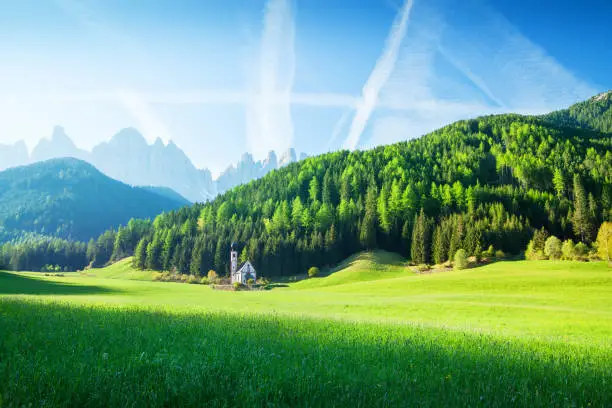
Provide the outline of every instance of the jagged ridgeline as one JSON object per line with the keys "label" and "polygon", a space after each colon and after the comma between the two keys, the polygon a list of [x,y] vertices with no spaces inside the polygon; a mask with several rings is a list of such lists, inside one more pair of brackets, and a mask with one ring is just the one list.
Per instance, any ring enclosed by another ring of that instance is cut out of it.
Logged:
{"label": "jagged ridgeline", "polygon": [[[98,241],[89,243],[89,259],[99,264],[122,257],[133,253],[135,266],[159,270],[175,269],[183,273],[204,274],[211,268],[224,275],[228,269],[230,242],[239,243],[242,261],[249,258],[263,276],[291,275],[305,272],[308,267],[335,263],[362,249],[382,248],[409,256],[417,263],[445,262],[461,247],[470,255],[490,246],[508,253],[517,253],[524,250],[535,229],[544,228],[559,238],[592,241],[601,222],[609,218],[612,198],[612,136],[600,130],[609,129],[610,97],[605,95],[588,100],[577,115],[574,109],[541,117],[499,115],[458,122],[415,140],[380,147],[367,151],[333,153],[307,159],[272,172],[263,178],[227,192],[210,203],[196,205],[160,215],[149,225],[136,233],[129,228],[106,232]],[[585,118],[596,126],[574,126],[566,118]]]}

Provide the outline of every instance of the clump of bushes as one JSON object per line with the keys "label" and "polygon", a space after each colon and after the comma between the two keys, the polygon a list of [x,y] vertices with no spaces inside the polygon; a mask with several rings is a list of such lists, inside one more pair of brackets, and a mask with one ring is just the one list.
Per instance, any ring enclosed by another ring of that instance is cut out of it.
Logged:
{"label": "clump of bushes", "polygon": [[239,282],[234,282],[233,286],[236,291],[240,290],[242,286],[243,285]]}
{"label": "clump of bushes", "polygon": [[210,283],[208,277],[203,277],[201,278],[195,275],[173,273],[167,272],[157,272],[153,273],[152,278],[153,281],[166,282],[172,282],[194,284],[202,284],[207,285]]}
{"label": "clump of bushes", "polygon": [[482,252],[482,257],[489,258],[491,258],[495,256],[495,250],[493,246],[494,245],[490,245],[487,250]]}
{"label": "clump of bushes", "polygon": [[415,268],[417,272],[423,272],[431,270],[431,266],[427,264],[418,264],[420,265],[416,265]]}
{"label": "clump of bushes", "polygon": [[543,229],[535,231],[532,239],[528,245],[525,254],[526,259],[531,260],[557,260],[561,259],[566,260],[577,260],[586,261],[590,259],[597,259],[595,251],[590,249],[585,243],[579,241],[576,245],[571,239],[562,242],[557,236],[551,236]]}
{"label": "clump of bushes", "polygon": [[207,274],[208,281],[212,284],[217,283],[218,278],[218,274],[213,270],[209,270]]}
{"label": "clump of bushes", "polygon": [[455,253],[454,260],[454,269],[457,270],[465,269],[467,267],[468,263],[467,254],[465,250],[464,249],[460,249]]}
{"label": "clump of bushes", "polygon": [[311,278],[315,277],[319,275],[320,271],[318,267],[311,267],[308,271],[308,277]]}

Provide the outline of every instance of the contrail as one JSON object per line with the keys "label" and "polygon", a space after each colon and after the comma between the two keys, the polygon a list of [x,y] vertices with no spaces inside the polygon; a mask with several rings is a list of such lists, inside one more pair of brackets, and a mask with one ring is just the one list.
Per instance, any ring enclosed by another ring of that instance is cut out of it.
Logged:
{"label": "contrail", "polygon": [[273,149],[279,151],[287,150],[291,146],[293,139],[293,123],[291,115],[292,93],[295,75],[295,23],[290,0],[269,0],[265,7],[259,64],[259,71],[257,96],[251,105],[248,115],[249,127],[249,143],[252,151],[258,156],[264,155],[267,151]]}
{"label": "contrail", "polygon": [[353,151],[358,146],[361,136],[378,102],[378,99],[381,88],[386,84],[395,66],[401,44],[406,34],[410,12],[413,4],[413,0],[406,0],[402,8],[397,15],[387,39],[385,47],[371,74],[363,88],[362,93],[362,99],[358,104],[354,118],[347,138],[344,143],[344,147]]}
{"label": "contrail", "polygon": [[329,140],[326,146],[325,150],[326,152],[330,151],[339,135],[349,118],[351,113],[352,113],[353,109],[346,109],[340,118],[333,128],[332,135]]}

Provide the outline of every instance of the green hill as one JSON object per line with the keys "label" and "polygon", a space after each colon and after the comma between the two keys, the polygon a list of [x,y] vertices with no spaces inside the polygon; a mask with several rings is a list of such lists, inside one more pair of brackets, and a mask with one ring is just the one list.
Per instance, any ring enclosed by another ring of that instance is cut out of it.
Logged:
{"label": "green hill", "polygon": [[327,270],[319,277],[304,280],[292,285],[292,287],[302,289],[316,288],[377,280],[389,279],[412,275],[412,273],[408,267],[408,263],[404,258],[397,254],[384,251],[375,251],[371,252],[363,252],[353,255],[335,267]]}
{"label": "green hill", "polygon": [[132,257],[128,257],[102,268],[94,268],[83,271],[84,276],[108,279],[141,280],[144,281],[151,281],[153,276],[153,272],[140,270],[136,269],[132,267]]}
{"label": "green hill", "polygon": [[554,112],[543,116],[545,120],[557,125],[562,126],[581,128],[599,131],[606,133],[612,133],[612,91],[608,91],[593,97],[587,101],[576,104],[567,109]]}
{"label": "green hill", "polygon": [[[264,178],[231,190],[209,203],[197,205],[164,215],[152,232],[141,238],[141,251],[136,253],[136,263],[151,269],[176,268],[180,271],[203,274],[212,269],[227,274],[230,242],[239,243],[242,259],[250,259],[262,275],[289,276],[304,273],[309,267],[331,265],[365,249],[380,249],[401,254],[417,263],[441,263],[452,257],[458,248],[464,248],[471,255],[490,246],[508,253],[518,253],[524,250],[535,229],[542,229],[562,239],[592,242],[601,222],[609,218],[612,200],[612,138],[595,130],[562,126],[540,117],[513,115],[496,115],[458,122],[417,139],[364,151],[343,151],[313,157],[271,173]],[[172,256],[162,255],[164,248],[171,248]],[[600,104],[600,99],[592,99],[586,104]],[[185,223],[199,227],[184,229]]]}
{"label": "green hill", "polygon": [[8,231],[29,232],[83,241],[99,236],[103,231],[126,223],[132,218],[145,218],[154,217],[164,211],[172,210],[184,205],[183,201],[139,188],[129,186],[106,176],[86,162],[71,158],[55,159],[10,169],[0,172],[0,226]]}

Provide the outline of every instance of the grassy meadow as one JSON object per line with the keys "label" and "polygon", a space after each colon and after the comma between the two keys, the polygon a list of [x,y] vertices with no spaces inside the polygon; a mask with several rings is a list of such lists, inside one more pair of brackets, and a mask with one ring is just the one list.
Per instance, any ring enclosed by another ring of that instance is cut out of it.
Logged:
{"label": "grassy meadow", "polygon": [[0,392],[4,406],[203,406],[612,406],[612,271],[603,263],[532,261],[499,262],[475,269],[415,275],[400,257],[382,251],[354,256],[322,276],[261,292],[217,292],[206,286],[148,281],[150,273],[131,270],[128,260],[103,269],[60,277],[31,273],[0,273]]}

